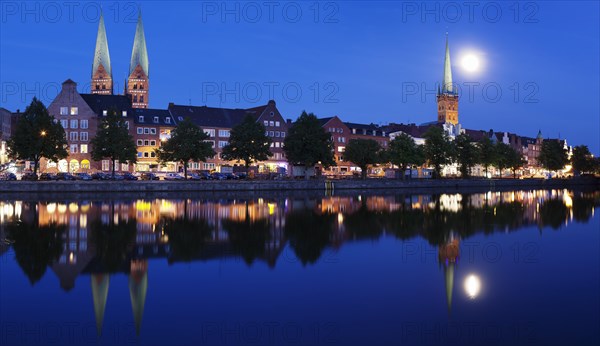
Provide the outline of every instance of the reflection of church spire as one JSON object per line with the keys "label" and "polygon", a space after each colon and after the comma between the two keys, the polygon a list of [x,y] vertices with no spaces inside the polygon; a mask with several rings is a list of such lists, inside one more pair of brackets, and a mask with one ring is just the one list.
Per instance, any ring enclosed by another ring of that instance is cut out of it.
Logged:
{"label": "reflection of church spire", "polygon": [[446,291],[446,296],[448,312],[449,314],[451,313],[452,299],[453,292],[454,276],[454,269],[455,263],[451,262],[444,266],[445,285]]}
{"label": "reflection of church spire", "polygon": [[131,304],[136,328],[136,332],[139,336],[144,309],[148,284],[147,279],[147,273],[148,265],[147,261],[144,260],[140,261],[132,261],[131,266],[131,271],[129,277],[129,285]]}
{"label": "reflection of church spire", "polygon": [[438,250],[438,254],[439,260],[442,265],[444,269],[445,288],[448,311],[449,315],[451,313],[453,289],[454,283],[454,275],[456,262],[460,255],[459,248],[459,239],[454,237],[454,236],[451,232],[449,240],[445,244],[440,246]]}
{"label": "reflection of church spire", "polygon": [[93,299],[95,315],[96,319],[96,323],[98,335],[102,334],[103,321],[107,299],[107,296],[109,288],[109,274],[92,274],[91,278],[91,282]]}

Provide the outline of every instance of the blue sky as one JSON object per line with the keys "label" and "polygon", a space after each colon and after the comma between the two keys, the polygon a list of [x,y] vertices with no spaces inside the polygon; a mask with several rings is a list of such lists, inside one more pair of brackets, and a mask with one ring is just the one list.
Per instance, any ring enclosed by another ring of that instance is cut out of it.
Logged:
{"label": "blue sky", "polygon": [[[345,2],[211,2],[110,1],[102,2],[36,2],[2,1],[0,11],[0,106],[11,110],[24,109],[35,94],[49,105],[62,81],[70,78],[78,82],[82,93],[89,84],[100,5],[104,11],[114,77],[118,93],[122,91],[131,54],[138,4],[142,9],[150,62],[150,107],[166,108],[169,103],[245,108],[261,105],[273,97],[284,117],[295,119],[304,109],[321,117],[336,115],[347,121],[371,123],[408,122],[421,123],[436,120],[435,90],[442,77],[446,30],[449,35],[454,80],[462,89],[458,120],[467,128],[513,132],[534,137],[540,129],[544,136],[567,138],[571,145],[586,144],[596,155],[600,154],[600,10],[598,2],[473,2],[471,8],[463,2]],[[475,73],[467,73],[460,63],[465,52],[477,54],[483,67]]]}

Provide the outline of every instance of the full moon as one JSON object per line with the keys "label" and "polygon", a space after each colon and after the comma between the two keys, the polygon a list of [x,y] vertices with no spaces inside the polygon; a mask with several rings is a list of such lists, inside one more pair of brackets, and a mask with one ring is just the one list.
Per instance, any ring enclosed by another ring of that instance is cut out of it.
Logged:
{"label": "full moon", "polygon": [[465,291],[469,298],[474,299],[479,295],[481,288],[481,281],[479,277],[475,275],[471,274],[465,279],[464,286]]}
{"label": "full moon", "polygon": [[479,68],[480,63],[479,59],[476,55],[472,54],[467,54],[469,55],[464,56],[462,60],[462,66],[466,71],[470,72],[474,72],[478,70]]}

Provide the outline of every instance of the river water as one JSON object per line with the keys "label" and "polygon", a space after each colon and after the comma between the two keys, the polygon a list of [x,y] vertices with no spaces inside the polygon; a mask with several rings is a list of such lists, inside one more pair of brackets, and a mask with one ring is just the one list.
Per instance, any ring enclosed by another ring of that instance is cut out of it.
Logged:
{"label": "river water", "polygon": [[424,194],[364,193],[360,195],[287,195],[283,193],[263,193],[259,196],[180,195],[27,197],[0,201],[0,344],[5,345],[385,345],[568,345],[598,344],[600,340],[599,192],[583,190],[533,190],[458,194]]}

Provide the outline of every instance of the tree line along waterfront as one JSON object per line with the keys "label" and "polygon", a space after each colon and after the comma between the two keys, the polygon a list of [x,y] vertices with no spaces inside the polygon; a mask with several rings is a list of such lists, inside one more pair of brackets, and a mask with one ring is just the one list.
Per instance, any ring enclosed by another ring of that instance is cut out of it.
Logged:
{"label": "tree line along waterfront", "polygon": [[[387,170],[396,173],[390,177],[402,179],[424,175],[429,172],[432,178],[443,178],[442,168],[449,165],[457,167],[457,177],[468,178],[475,176],[475,171],[482,172],[484,177],[520,177],[526,161],[521,153],[510,145],[495,141],[486,136],[477,141],[466,133],[460,133],[453,141],[442,128],[433,126],[424,133],[424,143],[418,144],[409,134],[401,133],[390,140],[385,149],[377,140],[361,138],[350,139],[346,145],[343,154],[343,160],[354,164],[357,168],[354,175],[363,179],[376,174],[368,174]],[[16,127],[8,141],[8,155],[14,161],[31,161],[33,176],[38,177],[40,160],[57,161],[67,158],[69,154],[65,130],[48,111],[42,102],[34,98],[26,110],[17,120]],[[320,120],[312,113],[303,112],[290,127],[283,143],[283,150],[292,170],[289,174],[308,178],[336,165],[335,148],[332,136],[322,125]],[[202,162],[215,155],[214,147],[208,141],[210,135],[187,118],[179,122],[154,152],[159,161],[164,164],[173,163],[181,168],[184,178],[188,179],[188,172],[193,162]],[[101,120],[96,134],[90,141],[92,160],[110,160],[110,174],[114,175],[119,163],[135,164],[137,160],[136,142],[128,130],[129,125],[113,108]],[[268,136],[264,125],[248,114],[240,123],[231,129],[228,144],[222,148],[221,158],[238,163],[241,171],[254,173],[251,166],[272,156],[272,138]],[[586,145],[575,146],[570,152],[558,140],[543,140],[537,161],[550,174],[571,176],[600,173],[600,160],[592,155]],[[11,165],[5,163],[1,168],[6,171]],[[298,168],[299,173],[292,172]]]}

